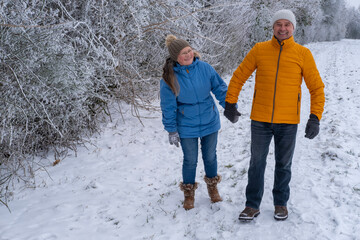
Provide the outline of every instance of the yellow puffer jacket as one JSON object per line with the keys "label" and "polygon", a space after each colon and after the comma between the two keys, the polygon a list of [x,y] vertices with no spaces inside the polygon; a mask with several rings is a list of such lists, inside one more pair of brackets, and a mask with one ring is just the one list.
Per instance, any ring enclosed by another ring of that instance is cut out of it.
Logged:
{"label": "yellow puffer jacket", "polygon": [[250,118],[256,121],[274,123],[299,124],[300,120],[301,90],[302,78],[303,76],[311,96],[311,112],[321,119],[325,101],[324,90],[324,85],[318,71],[313,57],[309,49],[300,45],[295,42],[293,37],[282,41],[281,46],[274,36],[272,40],[258,43],[252,48],[243,61],[235,71],[230,81],[226,98],[226,101],[230,103],[236,103],[238,99],[239,93],[243,85],[256,68],[255,87],[251,114]]}

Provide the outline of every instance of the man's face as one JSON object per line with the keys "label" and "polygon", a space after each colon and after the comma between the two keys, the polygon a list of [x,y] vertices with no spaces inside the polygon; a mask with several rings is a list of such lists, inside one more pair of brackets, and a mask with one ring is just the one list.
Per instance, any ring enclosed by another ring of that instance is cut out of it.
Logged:
{"label": "man's face", "polygon": [[273,30],[275,37],[280,41],[282,41],[289,38],[293,35],[294,28],[293,24],[289,21],[284,19],[279,19],[281,20],[278,20],[274,23]]}

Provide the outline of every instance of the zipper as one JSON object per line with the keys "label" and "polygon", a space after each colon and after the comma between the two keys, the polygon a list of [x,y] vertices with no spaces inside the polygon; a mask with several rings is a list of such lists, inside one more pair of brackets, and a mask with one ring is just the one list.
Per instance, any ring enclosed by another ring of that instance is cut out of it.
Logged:
{"label": "zipper", "polygon": [[274,89],[273,104],[272,115],[271,119],[271,123],[273,123],[274,114],[275,108],[275,103],[276,91],[277,83],[279,68],[280,58],[282,50],[283,45],[279,43],[280,45],[279,58],[278,56],[277,68],[275,82]]}

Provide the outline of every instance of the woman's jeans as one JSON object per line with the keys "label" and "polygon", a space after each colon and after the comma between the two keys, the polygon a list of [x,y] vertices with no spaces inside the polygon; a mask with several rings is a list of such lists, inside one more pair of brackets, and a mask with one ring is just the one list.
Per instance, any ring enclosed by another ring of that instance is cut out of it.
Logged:
{"label": "woman's jeans", "polygon": [[264,190],[264,176],[266,164],[266,160],[269,150],[269,146],[273,136],[274,137],[275,149],[275,172],[274,176],[273,197],[274,205],[286,206],[290,193],[289,183],[291,178],[291,169],[292,159],[295,147],[297,129],[298,125],[296,124],[275,124],[253,121],[251,123],[251,156],[248,174],[248,184],[246,188],[246,206],[256,209],[259,209]]}
{"label": "woman's jeans", "polygon": [[[184,184],[195,184],[196,169],[198,160],[198,138],[181,138],[181,144],[183,152],[184,157],[182,169],[183,181]],[[217,160],[216,151],[218,131],[209,135],[200,138],[201,148],[203,161],[204,163],[205,173],[208,178],[212,178],[217,176]]]}

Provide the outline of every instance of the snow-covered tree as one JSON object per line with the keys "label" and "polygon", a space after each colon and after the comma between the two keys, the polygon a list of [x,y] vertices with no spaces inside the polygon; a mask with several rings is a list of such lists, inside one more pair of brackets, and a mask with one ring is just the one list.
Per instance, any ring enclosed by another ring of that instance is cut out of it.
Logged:
{"label": "snow-covered tree", "polygon": [[346,38],[356,39],[360,39],[360,6],[358,9],[352,8],[349,10],[349,14],[347,15],[349,20],[349,22],[346,27]]}
{"label": "snow-covered tree", "polygon": [[321,8],[322,17],[321,21],[317,25],[318,27],[316,31],[317,35],[316,41],[330,41],[339,40],[345,37],[346,28],[347,22],[346,13],[346,9],[344,0],[322,0],[320,4]]}

